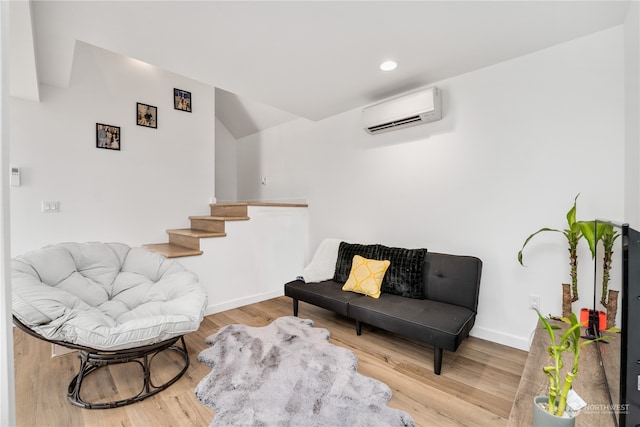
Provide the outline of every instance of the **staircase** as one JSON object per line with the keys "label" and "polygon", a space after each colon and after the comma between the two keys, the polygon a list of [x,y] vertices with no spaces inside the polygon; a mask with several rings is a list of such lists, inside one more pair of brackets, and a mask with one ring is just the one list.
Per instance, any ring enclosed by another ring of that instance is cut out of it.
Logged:
{"label": "staircase", "polygon": [[222,237],[226,236],[225,227],[226,221],[234,221],[249,220],[248,213],[248,203],[226,203],[222,204],[210,204],[210,216],[189,216],[191,227],[186,229],[174,229],[166,230],[169,237],[169,243],[147,244],[142,246],[152,251],[157,252],[168,258],[171,258],[200,255],[204,252],[200,250],[200,238],[207,238]]}

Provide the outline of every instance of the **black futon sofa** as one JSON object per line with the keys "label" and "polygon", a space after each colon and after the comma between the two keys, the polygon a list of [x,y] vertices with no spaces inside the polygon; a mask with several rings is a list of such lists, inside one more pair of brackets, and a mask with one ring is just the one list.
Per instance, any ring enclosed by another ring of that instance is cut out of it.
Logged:
{"label": "black futon sofa", "polygon": [[[344,241],[340,246],[334,279],[309,284],[302,280],[295,280],[284,285],[284,293],[293,299],[293,315],[298,316],[298,302],[303,301],[335,312],[355,320],[357,335],[361,335],[361,324],[363,323],[430,344],[434,346],[434,374],[439,375],[441,371],[443,350],[455,351],[473,328],[477,310],[482,261],[475,257],[428,252],[422,249],[422,255],[414,256],[417,250],[408,250],[377,245],[351,245],[351,250],[343,250]],[[400,272],[396,271],[395,279],[408,280],[417,275],[419,289],[399,292],[383,287],[379,298],[341,290],[345,280],[345,271],[350,271],[350,259],[354,253],[375,259],[392,259],[387,275],[395,265],[401,268]],[[391,257],[377,252],[375,248],[391,249]]]}

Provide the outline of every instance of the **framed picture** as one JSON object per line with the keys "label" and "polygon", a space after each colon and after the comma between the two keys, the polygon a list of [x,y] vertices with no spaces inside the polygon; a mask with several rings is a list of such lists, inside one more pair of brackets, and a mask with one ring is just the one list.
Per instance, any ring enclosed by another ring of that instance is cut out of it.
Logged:
{"label": "framed picture", "polygon": [[121,144],[121,132],[120,127],[98,123],[96,123],[96,147],[99,148],[114,150],[120,150]]}
{"label": "framed picture", "polygon": [[141,103],[137,103],[137,109],[136,107],[137,115],[137,125],[146,127],[157,128],[157,107]]}
{"label": "framed picture", "polygon": [[174,88],[174,108],[181,111],[192,112],[191,93],[183,90]]}

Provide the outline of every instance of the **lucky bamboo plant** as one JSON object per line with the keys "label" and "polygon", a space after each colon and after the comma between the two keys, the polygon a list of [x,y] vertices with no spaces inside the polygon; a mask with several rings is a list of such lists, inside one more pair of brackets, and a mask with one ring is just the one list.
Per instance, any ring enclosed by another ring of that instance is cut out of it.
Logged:
{"label": "lucky bamboo plant", "polygon": [[604,254],[603,267],[603,276],[602,289],[601,304],[607,308],[608,308],[610,302],[607,293],[613,254],[613,246],[616,239],[621,235],[615,231],[613,225],[607,224],[603,233],[601,240],[603,243]]}
{"label": "lucky bamboo plant", "polygon": [[523,251],[527,244],[533,237],[542,232],[549,231],[560,233],[564,235],[567,240],[569,248],[570,273],[571,281],[571,290],[569,296],[570,300],[566,304],[563,300],[563,316],[568,317],[571,312],[571,303],[579,300],[578,288],[577,265],[578,267],[577,246],[580,240],[583,236],[581,228],[579,223],[576,219],[576,205],[579,194],[575,197],[573,207],[567,212],[566,216],[568,228],[560,230],[544,227],[529,236],[525,241],[521,249],[518,253],[518,260],[520,264],[524,266],[523,261]]}
{"label": "lucky bamboo plant", "polygon": [[[555,331],[560,329],[560,327],[553,325],[536,310],[541,323],[547,331],[550,338],[551,343],[547,350],[552,359],[551,364],[542,368],[549,381],[548,412],[553,415],[560,417],[564,414],[566,407],[567,396],[577,376],[578,372],[580,353],[583,347],[589,344],[607,338],[603,336],[593,339],[581,340],[581,326],[573,312],[570,316],[570,327],[557,338]],[[569,369],[562,378],[563,358],[564,352],[573,354],[573,364],[570,370]]]}
{"label": "lucky bamboo plant", "polygon": [[614,228],[612,224],[593,221],[580,221],[579,223],[583,234],[589,245],[593,258],[595,258],[597,244],[601,241],[603,245],[603,269],[601,303],[607,311],[607,328],[615,327],[615,319],[617,312],[617,301],[619,291],[608,290],[608,287],[613,256],[613,247],[616,240],[620,235]]}

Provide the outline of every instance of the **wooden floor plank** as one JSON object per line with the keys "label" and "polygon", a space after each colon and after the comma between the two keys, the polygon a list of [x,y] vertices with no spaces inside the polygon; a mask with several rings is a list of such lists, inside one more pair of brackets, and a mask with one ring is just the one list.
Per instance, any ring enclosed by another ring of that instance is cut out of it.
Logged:
{"label": "wooden floor plank", "polygon": [[[393,396],[388,405],[412,414],[418,426],[502,426],[506,423],[526,359],[526,352],[471,337],[464,341],[456,353],[444,352],[442,375],[433,374],[433,347],[406,339],[375,328],[364,326],[362,336],[356,336],[354,321],[309,304],[300,303],[300,317],[312,319],[315,327],[327,328],[331,333],[331,342],[354,351],[359,360],[359,372],[384,382],[391,388]],[[196,385],[212,369],[197,360],[198,353],[208,347],[204,340],[226,324],[239,323],[263,327],[279,317],[292,315],[291,299],[280,297],[255,304],[207,316],[197,331],[184,337],[190,354],[190,365],[186,374],[168,389],[144,401],[121,408],[102,410],[86,410],[71,405],[66,399],[66,389],[78,366],[77,356],[73,353],[51,358],[51,346],[47,343],[28,336],[18,329],[14,330],[16,386],[17,425],[26,427],[59,426],[207,426],[215,416],[214,411],[199,402],[194,393]],[[107,384],[113,381],[115,387],[127,381],[128,368],[119,373],[114,370],[105,377],[103,393],[112,387]],[[158,358],[158,363],[174,363],[169,359]]]}

